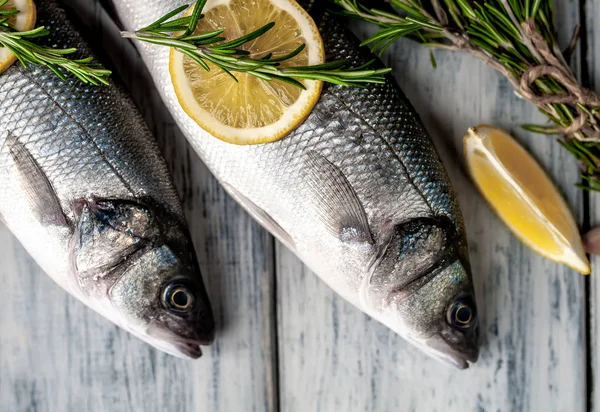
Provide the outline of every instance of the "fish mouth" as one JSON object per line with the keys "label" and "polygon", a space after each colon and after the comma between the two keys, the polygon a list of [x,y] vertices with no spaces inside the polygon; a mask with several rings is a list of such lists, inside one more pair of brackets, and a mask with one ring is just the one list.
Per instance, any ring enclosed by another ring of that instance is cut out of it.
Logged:
{"label": "fish mouth", "polygon": [[443,361],[456,367],[461,370],[468,369],[472,363],[474,363],[477,359],[477,357],[464,357],[459,354],[446,354],[438,357]]}
{"label": "fish mouth", "polygon": [[202,351],[199,344],[195,344],[186,342],[181,342],[174,345],[181,353],[187,357],[194,359],[199,359],[202,355]]}
{"label": "fish mouth", "polygon": [[178,335],[166,328],[163,324],[156,320],[153,320],[150,324],[147,330],[147,334],[152,340],[151,344],[152,344],[159,349],[178,357],[196,359],[200,358],[202,355],[201,345],[210,345],[212,340],[199,339],[193,338],[186,338]]}
{"label": "fish mouth", "polygon": [[478,358],[479,352],[477,346],[472,346],[464,347],[459,350],[452,348],[439,333],[424,341],[426,351],[432,356],[446,363],[454,366],[462,370],[469,368],[470,364],[475,363]]}

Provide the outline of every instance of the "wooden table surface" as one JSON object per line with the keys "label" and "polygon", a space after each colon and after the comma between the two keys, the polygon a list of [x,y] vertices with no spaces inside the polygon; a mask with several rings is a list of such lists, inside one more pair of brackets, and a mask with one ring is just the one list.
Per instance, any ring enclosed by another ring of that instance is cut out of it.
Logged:
{"label": "wooden table surface", "polygon": [[[417,411],[600,411],[600,390],[595,390],[593,376],[600,363],[597,347],[600,335],[600,318],[594,316],[600,300],[600,283],[595,273],[587,278],[535,255],[508,232],[480,198],[462,170],[462,137],[470,126],[488,122],[512,131],[549,171],[564,194],[582,226],[600,223],[600,194],[587,195],[574,187],[579,175],[574,159],[550,137],[529,134],[520,129],[521,123],[544,123],[544,119],[532,106],[516,97],[509,83],[470,56],[435,51],[438,69],[431,68],[428,50],[402,40],[384,54],[383,59],[421,115],[451,175],[465,217],[481,322],[482,344],[479,362],[463,372],[431,359],[335,295],[290,252],[264,231],[229,197],[190,148],[159,101],[140,61],[131,57],[131,45],[123,40],[118,47],[108,40],[114,33],[98,19],[100,5],[89,0],[68,0],[78,4],[82,16],[119,61],[123,78],[161,143],[181,195],[218,324],[217,340],[198,361],[180,360],[157,351],[97,315],[63,291],[45,275],[6,228],[0,225],[0,412],[204,411],[208,412]],[[555,0],[562,44],[566,44],[576,23],[583,24],[581,48],[572,62],[577,74],[592,87],[600,85],[600,32],[592,17],[600,13],[600,0]],[[374,29],[352,22],[353,29],[363,38]]]}

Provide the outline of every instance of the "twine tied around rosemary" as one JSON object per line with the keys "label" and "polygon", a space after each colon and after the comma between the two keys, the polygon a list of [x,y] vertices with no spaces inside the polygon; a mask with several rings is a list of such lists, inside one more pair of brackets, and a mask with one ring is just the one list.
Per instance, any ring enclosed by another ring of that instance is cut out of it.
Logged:
{"label": "twine tied around rosemary", "polygon": [[[536,48],[542,60],[541,64],[529,67],[521,76],[517,89],[522,97],[548,112],[553,112],[553,104],[563,104],[571,106],[578,116],[567,127],[557,127],[545,129],[549,133],[559,133],[569,137],[575,137],[580,140],[600,142],[600,131],[597,127],[597,114],[592,111],[587,110],[583,107],[596,108],[600,107],[600,99],[594,92],[581,86],[570,68],[561,54],[559,59],[550,49],[548,44],[535,28],[535,24],[531,19],[521,24],[525,34],[531,39],[532,46]],[[567,92],[550,94],[538,94],[530,87],[539,79],[546,76],[553,79]],[[578,28],[576,28],[571,44],[577,41]]]}

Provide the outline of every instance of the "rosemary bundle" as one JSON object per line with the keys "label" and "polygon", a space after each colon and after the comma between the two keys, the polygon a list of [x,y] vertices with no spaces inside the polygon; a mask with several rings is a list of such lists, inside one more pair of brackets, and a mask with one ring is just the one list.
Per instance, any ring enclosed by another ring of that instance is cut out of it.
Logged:
{"label": "rosemary bundle", "polygon": [[371,8],[356,0],[330,0],[338,5],[342,14],[361,19],[379,26],[378,32],[362,43],[380,52],[399,39],[405,37],[429,47],[468,52],[505,76],[520,96],[534,104],[549,118],[551,126],[523,125],[525,129],[538,133],[563,135],[559,143],[575,156],[582,171],[582,176],[589,184],[581,188],[600,191],[600,127],[598,123],[600,108],[600,97],[581,86],[569,66],[568,60],[576,45],[578,28],[574,32],[571,42],[564,51],[559,48],[554,20],[552,0],[388,0],[394,8]]}

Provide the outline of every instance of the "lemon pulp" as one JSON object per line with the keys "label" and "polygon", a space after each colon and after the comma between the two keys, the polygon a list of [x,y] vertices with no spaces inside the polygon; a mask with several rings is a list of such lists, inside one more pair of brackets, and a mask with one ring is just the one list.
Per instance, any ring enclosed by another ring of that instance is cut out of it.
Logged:
{"label": "lemon pulp", "polygon": [[534,158],[509,135],[502,130],[491,126],[481,125],[469,130],[469,134],[464,138],[465,154],[469,172],[484,197],[496,213],[519,239],[535,251],[554,261],[563,263],[584,274],[589,274],[591,269],[583,248],[576,223],[566,203],[548,176]]}
{"label": "lemon pulp", "polygon": [[[284,136],[300,124],[308,115],[316,103],[321,89],[321,81],[303,81],[306,90],[279,80],[267,81],[245,73],[234,72],[237,82],[221,69],[210,63],[208,72],[189,57],[172,49],[170,60],[170,71],[177,96],[184,110],[202,127],[218,138],[235,144],[253,144],[274,141]],[[195,33],[225,29],[221,36],[231,40],[247,34],[273,21],[276,25],[264,35],[239,47],[250,52],[249,58],[259,59],[271,52],[274,58],[288,54],[302,44],[306,44],[306,48],[299,54],[291,59],[281,62],[281,67],[319,64],[325,62],[322,40],[314,23],[308,14],[293,0],[209,0],[203,10],[204,18],[200,19]]]}

